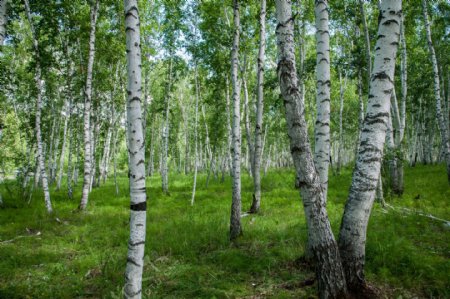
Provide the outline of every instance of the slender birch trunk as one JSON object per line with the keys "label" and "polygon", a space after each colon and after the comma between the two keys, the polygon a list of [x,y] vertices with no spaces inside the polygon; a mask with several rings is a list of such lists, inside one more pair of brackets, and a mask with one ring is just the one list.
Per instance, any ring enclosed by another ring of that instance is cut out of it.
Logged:
{"label": "slender birch trunk", "polygon": [[330,56],[329,39],[330,39],[328,19],[328,0],[323,0],[319,1],[315,0],[315,7],[316,33],[316,41],[317,61],[316,68],[317,90],[316,102],[317,108],[317,116],[315,124],[315,140],[314,163],[319,174],[324,196],[322,198],[326,203],[328,184],[328,172],[330,157],[330,88],[331,84],[330,77]]}
{"label": "slender birch trunk", "polygon": [[169,136],[169,125],[170,103],[171,91],[172,69],[172,57],[170,60],[168,79],[167,91],[165,105],[165,115],[164,124],[162,130],[162,139],[163,143],[162,154],[161,166],[162,186],[162,190],[165,194],[169,194],[168,185],[168,174],[169,168],[168,164]]}
{"label": "slender birch trunk", "polygon": [[438,126],[440,130],[441,140],[445,153],[446,160],[447,170],[448,183],[450,184],[450,144],[449,139],[448,128],[446,124],[445,118],[442,112],[441,99],[441,95],[438,64],[432,40],[431,33],[431,27],[428,15],[427,8],[427,0],[422,0],[423,14],[425,25],[428,46],[430,54],[430,58],[432,62],[433,71],[434,75],[434,90],[436,105],[436,115]]}
{"label": "slender birch trunk", "polygon": [[339,71],[339,75],[340,95],[340,99],[339,120],[339,140],[338,144],[337,163],[337,173],[340,174],[342,163],[343,139],[343,119],[344,97],[344,89],[346,88],[347,78],[345,75],[344,84],[342,82],[342,78],[341,71]]}
{"label": "slender birch trunk", "polygon": [[[74,127],[73,128],[72,122],[73,122],[71,118],[69,118],[68,129],[68,138],[69,142],[68,155],[67,179],[67,190],[68,198],[72,200],[73,199],[72,178],[72,154],[74,141],[72,139]],[[72,108],[70,104],[69,109],[69,116],[71,113]]]}
{"label": "slender birch trunk", "polygon": [[241,221],[241,170],[241,143],[240,120],[240,86],[238,78],[239,51],[240,25],[240,13],[239,0],[233,0],[234,32],[233,45],[231,55],[231,76],[233,91],[232,99],[233,103],[232,143],[232,147],[231,149],[233,166],[232,173],[232,200],[230,222],[230,240],[235,240],[242,234]]}
{"label": "slender birch trunk", "polygon": [[247,82],[245,78],[245,71],[243,71],[242,74],[242,82],[244,90],[244,121],[246,136],[247,145],[247,149],[246,156],[247,156],[246,161],[249,165],[249,173],[252,177],[253,175],[253,164],[254,150],[254,146],[251,140],[249,107],[249,98],[248,93]]}
{"label": "slender birch trunk", "polygon": [[194,178],[192,196],[191,201],[191,205],[193,205],[195,200],[195,196],[197,180],[198,164],[198,108],[199,96],[198,79],[197,66],[195,66],[195,89],[196,93],[195,100],[195,111],[194,132]]}
{"label": "slender birch trunk", "polygon": [[359,0],[359,7],[362,20],[363,27],[365,40],[366,55],[367,63],[367,75],[368,73],[367,79],[370,86],[371,75],[372,71],[372,65],[371,52],[370,39],[368,27],[366,17],[364,6],[364,0]]}
{"label": "slender birch trunk", "polygon": [[36,172],[39,168],[44,194],[44,198],[46,207],[48,214],[53,212],[48,183],[47,175],[45,167],[44,159],[44,155],[42,147],[41,124],[41,112],[43,89],[41,75],[40,53],[38,40],[32,20],[29,3],[28,4],[28,0],[24,0],[27,17],[30,25],[33,41],[33,45],[35,53],[36,62],[35,69],[35,80],[37,91],[36,104],[35,127],[36,137],[38,166]]}
{"label": "slender birch trunk", "polygon": [[255,129],[254,151],[253,164],[253,177],[254,189],[252,205],[250,209],[250,213],[258,213],[261,201],[261,161],[263,144],[262,141],[263,114],[264,104],[264,73],[265,53],[266,41],[265,37],[266,33],[265,29],[266,13],[266,0],[261,0],[260,17],[259,21],[260,29],[260,33],[259,50],[257,64],[257,97]]}
{"label": "slender birch trunk", "polygon": [[4,41],[6,37],[6,33],[7,15],[7,0],[0,0],[0,47],[3,46]]}
{"label": "slender birch trunk", "polygon": [[127,128],[128,134],[129,168],[130,204],[130,238],[128,244],[127,264],[126,266],[125,277],[124,298],[142,298],[142,275],[144,263],[144,255],[146,232],[146,218],[145,147],[142,121],[141,100],[141,63],[140,31],[138,5],[137,0],[124,0],[125,16],[125,23],[127,58],[127,73],[128,77],[127,92],[128,96],[127,103]]}
{"label": "slender birch trunk", "polygon": [[325,205],[324,196],[319,175],[316,171],[309,141],[304,111],[304,103],[300,100],[301,96],[296,72],[294,38],[294,28],[290,0],[276,0],[277,23],[278,22],[276,33],[278,48],[278,76],[282,96],[284,101],[287,125],[290,142],[290,148],[296,171],[300,178],[300,191],[304,207],[308,230],[309,245],[315,261],[320,298],[342,298],[346,292],[346,284],[338,248],[332,232]]}
{"label": "slender birch trunk", "polygon": [[95,51],[96,25],[99,6],[99,0],[95,0],[95,3],[91,6],[90,19],[89,53],[87,69],[86,85],[84,92],[85,101],[84,110],[84,172],[83,181],[82,196],[79,207],[80,210],[85,210],[88,202],[89,191],[91,186],[91,132],[90,120],[92,88],[92,73],[94,61]]}
{"label": "slender birch trunk", "polygon": [[358,71],[358,84],[357,88],[358,88],[359,108],[358,129],[358,139],[355,154],[355,161],[357,155],[359,151],[359,145],[360,143],[363,126],[364,120],[364,105],[363,92],[362,73],[360,68]]}
{"label": "slender birch trunk", "polygon": [[62,179],[64,167],[64,161],[67,136],[68,125],[70,117],[70,112],[71,108],[70,107],[71,105],[70,100],[66,100],[66,102],[64,105],[65,108],[64,117],[63,140],[60,157],[59,166],[59,170],[57,180],[57,190],[59,190],[61,186]]}
{"label": "slender birch trunk", "polygon": [[232,176],[232,158],[231,154],[232,148],[232,130],[231,125],[230,110],[230,100],[229,83],[228,76],[226,76],[226,113],[227,129],[228,135],[227,133],[228,141],[227,161],[229,172],[230,170],[230,176]]}
{"label": "slender birch trunk", "polygon": [[348,287],[354,291],[365,286],[364,271],[366,234],[368,222],[379,178],[390,108],[390,99],[394,86],[395,64],[400,32],[400,24],[402,12],[402,1],[396,0],[383,0],[381,4],[379,23],[375,53],[375,59],[369,89],[369,100],[360,142],[359,150],[349,195],[344,214],[340,231],[339,245]]}

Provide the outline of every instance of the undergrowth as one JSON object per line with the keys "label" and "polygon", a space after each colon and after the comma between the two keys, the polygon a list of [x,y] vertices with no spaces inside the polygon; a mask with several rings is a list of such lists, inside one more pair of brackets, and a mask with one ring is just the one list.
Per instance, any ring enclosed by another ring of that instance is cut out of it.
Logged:
{"label": "undergrowth", "polygon": [[[231,196],[231,182],[228,177],[223,184],[218,180],[210,181],[209,189],[205,189],[206,175],[199,176],[197,193],[194,206],[190,206],[193,177],[172,173],[170,177],[170,195],[162,195],[159,177],[148,178],[148,222],[143,289],[145,298],[316,298],[316,285],[311,283],[314,274],[300,259],[304,254],[306,239],[306,227],[302,205],[298,193],[294,188],[294,173],[288,169],[269,172],[263,179],[261,213],[242,218],[244,234],[237,244],[230,245],[228,237]],[[112,180],[91,192],[87,212],[80,213],[76,210],[80,196],[80,183],[74,192],[74,201],[67,198],[65,187],[59,192],[53,188],[51,193],[55,212],[51,217],[47,215],[40,190],[34,193],[30,204],[15,191],[13,182],[6,191],[2,186],[4,205],[0,212],[0,298],[121,298],[129,229],[128,178],[120,176],[118,197]],[[450,227],[443,222],[417,214],[416,210],[445,219],[450,218],[449,208],[450,190],[446,181],[445,169],[441,166],[418,166],[414,168],[405,168],[405,193],[401,198],[386,196],[386,202],[395,209],[383,209],[375,202],[369,226],[366,253],[366,273],[369,281],[380,289],[388,297],[450,298]],[[329,198],[327,207],[335,236],[338,231],[351,180],[351,170],[344,170],[340,176],[330,176]],[[242,182],[243,210],[250,208],[252,191],[252,179],[244,175]],[[406,212],[399,207],[405,207],[414,212]]]}

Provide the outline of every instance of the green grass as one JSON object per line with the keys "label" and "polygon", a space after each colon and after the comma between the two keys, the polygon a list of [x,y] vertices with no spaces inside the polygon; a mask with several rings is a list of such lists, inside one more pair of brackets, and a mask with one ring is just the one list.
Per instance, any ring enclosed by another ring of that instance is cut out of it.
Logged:
{"label": "green grass", "polygon": [[[284,170],[269,173],[263,180],[262,214],[243,218],[244,235],[235,247],[228,243],[228,228],[231,199],[231,183],[229,178],[224,184],[214,180],[205,190],[205,175],[200,175],[195,205],[190,207],[192,177],[172,174],[170,178],[170,196],[161,195],[159,176],[148,180],[148,218],[144,281],[144,298],[250,298],[254,296],[276,298],[316,298],[316,286],[298,287],[296,283],[314,277],[313,273],[297,261],[304,253],[306,238],[306,228],[303,210],[298,193],[293,187],[294,176],[292,171]],[[2,189],[6,208],[0,210],[0,242],[22,236],[9,243],[0,244],[0,298],[120,298],[126,259],[129,209],[127,178],[120,177],[120,195],[116,198],[112,180],[91,193],[87,213],[76,212],[80,193],[78,186],[73,202],[67,199],[64,191],[51,190],[55,213],[51,218],[46,214],[41,193],[37,192],[29,206],[20,198],[8,198],[8,193]],[[450,228],[441,223],[419,215],[409,215],[391,210],[386,214],[379,205],[375,204],[368,230],[366,274],[369,280],[391,297],[450,298]],[[389,204],[423,211],[445,219],[450,218],[449,204],[450,194],[444,167],[438,166],[405,168],[405,195],[401,198],[386,198]],[[351,170],[344,170],[340,177],[331,176],[328,209],[334,232],[337,234],[351,179]],[[252,190],[251,178],[244,176],[242,183],[243,209],[249,209]],[[57,216],[63,223],[55,222]]]}

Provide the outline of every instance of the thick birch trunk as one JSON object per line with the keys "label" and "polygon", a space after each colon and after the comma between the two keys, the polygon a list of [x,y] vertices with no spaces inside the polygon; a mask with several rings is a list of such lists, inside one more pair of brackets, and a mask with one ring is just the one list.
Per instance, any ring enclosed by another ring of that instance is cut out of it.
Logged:
{"label": "thick birch trunk", "polygon": [[85,101],[84,110],[84,172],[83,181],[82,196],[79,207],[80,210],[85,210],[88,202],[89,191],[91,186],[91,136],[90,119],[91,107],[92,85],[92,74],[95,52],[95,38],[97,17],[99,6],[99,0],[96,0],[91,8],[90,17],[90,28],[89,51],[87,70],[86,84],[84,92]]}
{"label": "thick birch trunk", "polygon": [[276,0],[277,23],[278,22],[276,33],[278,48],[278,75],[281,93],[284,101],[287,125],[290,142],[290,148],[296,171],[300,178],[300,191],[304,207],[308,230],[309,246],[311,247],[316,266],[316,274],[318,279],[319,293],[320,298],[338,298],[344,296],[346,292],[346,285],[338,248],[331,229],[325,206],[320,178],[315,168],[308,135],[304,112],[304,105],[300,99],[302,97],[299,89],[295,61],[294,46],[293,21],[290,0]]}
{"label": "thick birch trunk", "polygon": [[366,116],[364,122],[356,165],[353,175],[352,183],[341,226],[339,244],[348,286],[352,291],[356,291],[360,287],[365,285],[364,270],[366,234],[368,221],[373,203],[379,178],[390,108],[390,99],[393,89],[396,56],[400,32],[400,23],[402,12],[402,1],[394,0],[384,0],[381,4],[377,42],[375,49],[375,58],[369,90],[369,99]]}
{"label": "thick birch trunk", "polygon": [[315,124],[315,140],[314,163],[320,177],[323,193],[323,199],[326,203],[327,196],[328,180],[328,172],[330,157],[330,88],[331,84],[330,79],[330,58],[329,39],[330,37],[328,21],[328,0],[322,0],[320,1],[315,1],[316,38],[317,63],[316,68],[317,92],[316,100],[317,110],[317,116]]}
{"label": "thick birch trunk", "polygon": [[450,144],[449,139],[448,128],[446,124],[445,118],[442,112],[441,99],[441,94],[440,85],[438,64],[432,40],[431,35],[431,28],[427,10],[427,0],[422,0],[423,13],[425,24],[426,33],[429,51],[433,69],[434,77],[434,90],[436,105],[436,116],[440,132],[442,145],[445,151],[447,170],[448,183],[450,184]]}
{"label": "thick birch trunk", "polygon": [[241,161],[241,143],[240,120],[240,86],[238,78],[239,49],[240,27],[240,13],[239,0],[233,0],[234,29],[233,27],[234,33],[233,46],[231,54],[231,76],[233,92],[232,99],[233,104],[232,143],[231,151],[232,155],[232,181],[232,200],[230,222],[230,240],[234,240],[242,234],[241,221],[240,222],[241,212]]}
{"label": "thick birch trunk", "polygon": [[140,35],[138,5],[137,0],[124,0],[125,14],[125,22],[128,84],[127,87],[127,121],[129,160],[130,211],[130,238],[128,243],[127,266],[126,264],[124,295],[125,298],[142,298],[142,278],[146,232],[146,218],[145,147],[142,121],[141,100],[141,62]]}
{"label": "thick birch trunk", "polygon": [[29,22],[32,33],[33,41],[33,45],[35,52],[36,59],[35,72],[35,80],[37,91],[36,104],[35,127],[37,150],[38,169],[36,171],[39,169],[40,173],[40,177],[42,181],[42,185],[44,193],[44,198],[46,207],[48,214],[53,212],[48,183],[47,175],[45,167],[44,159],[44,155],[42,147],[41,124],[41,112],[43,89],[41,75],[41,71],[40,56],[38,40],[36,34],[32,20],[30,9],[29,5],[28,0],[24,0],[27,17]]}
{"label": "thick birch trunk", "polygon": [[254,189],[252,205],[250,209],[250,213],[258,213],[261,201],[261,165],[262,149],[263,145],[262,140],[263,115],[264,103],[264,73],[265,53],[266,41],[265,37],[266,33],[265,29],[266,13],[266,0],[261,0],[260,17],[259,21],[260,29],[260,33],[259,50],[257,64],[257,98],[255,128],[254,154],[253,161],[253,177]]}

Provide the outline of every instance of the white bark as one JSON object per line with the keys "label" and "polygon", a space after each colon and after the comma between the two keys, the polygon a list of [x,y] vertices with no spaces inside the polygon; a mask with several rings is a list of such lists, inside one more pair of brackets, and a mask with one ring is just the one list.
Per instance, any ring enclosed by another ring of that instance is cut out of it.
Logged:
{"label": "white bark", "polygon": [[240,119],[240,86],[238,78],[239,49],[240,27],[240,15],[239,0],[234,0],[233,3],[234,27],[233,26],[234,34],[233,45],[231,53],[231,77],[233,90],[232,99],[233,106],[232,131],[232,145],[231,149],[232,157],[232,182],[232,200],[230,222],[230,239],[235,240],[242,232],[240,217],[241,217],[241,164],[241,142]]}
{"label": "white bark", "polygon": [[265,28],[266,14],[266,0],[261,0],[260,14],[259,17],[260,33],[259,50],[257,64],[257,104],[255,126],[254,156],[253,159],[253,177],[254,189],[252,205],[250,209],[250,213],[256,213],[260,210],[261,194],[261,159],[263,150],[262,135],[263,119],[264,97],[264,72],[265,54],[266,40],[265,36],[266,32]]}
{"label": "white bark", "polygon": [[169,137],[169,124],[170,106],[172,75],[172,59],[170,59],[168,75],[167,89],[166,93],[165,110],[165,117],[163,126],[162,131],[162,139],[163,143],[162,150],[161,171],[162,181],[162,191],[168,195],[168,179],[169,181],[168,174],[169,169],[168,164]]}
{"label": "white bark", "polygon": [[450,144],[449,139],[448,128],[446,124],[445,118],[442,112],[441,99],[440,81],[439,76],[439,71],[438,64],[432,40],[431,33],[431,27],[430,22],[428,17],[427,6],[427,0],[422,0],[423,13],[425,24],[426,33],[429,51],[433,69],[434,77],[434,92],[436,104],[436,116],[440,132],[442,145],[445,151],[446,162],[447,166],[447,175],[449,185],[450,183]]}
{"label": "white bark", "polygon": [[37,91],[36,104],[35,127],[37,150],[37,154],[38,166],[40,173],[40,177],[42,181],[42,185],[44,193],[44,198],[46,207],[48,214],[53,212],[48,183],[47,175],[45,167],[44,159],[44,155],[42,147],[41,124],[41,112],[43,89],[41,75],[40,53],[38,39],[33,24],[29,5],[28,0],[24,0],[27,17],[30,24],[31,31],[33,40],[33,45],[35,53],[36,59],[35,72],[35,80]]}
{"label": "white bark", "polygon": [[0,47],[3,46],[4,41],[6,37],[6,33],[7,15],[7,0],[0,0]]}
{"label": "white bark", "polygon": [[129,159],[130,210],[130,238],[128,244],[127,264],[126,268],[125,277],[126,281],[124,291],[124,298],[142,298],[142,276],[144,260],[144,255],[146,231],[146,218],[145,147],[142,121],[141,100],[141,62],[140,35],[139,16],[137,0],[124,0],[125,16],[125,23],[127,58],[127,73],[128,77],[127,92],[127,123]]}
{"label": "white bark", "polygon": [[191,200],[191,205],[193,205],[195,200],[195,196],[197,180],[198,164],[198,110],[199,92],[198,79],[197,66],[195,66],[195,89],[196,93],[195,100],[195,111],[194,132],[194,175],[193,190]]}
{"label": "white bark", "polygon": [[347,77],[345,75],[344,84],[342,82],[342,78],[341,71],[339,71],[339,75],[340,95],[340,99],[339,120],[339,140],[338,144],[337,163],[337,171],[339,175],[342,164],[342,160],[343,140],[343,119],[344,97],[344,90],[346,89]]}
{"label": "white bark", "polygon": [[61,186],[62,176],[63,176],[64,164],[65,151],[66,147],[67,133],[68,125],[70,117],[70,100],[66,100],[64,106],[65,107],[64,116],[64,117],[63,140],[60,157],[59,166],[59,170],[57,178],[57,190],[59,190]]}
{"label": "white bark", "polygon": [[361,15],[362,20],[365,39],[366,55],[367,63],[367,67],[368,81],[370,85],[370,81],[372,70],[372,66],[371,51],[370,40],[367,22],[365,13],[364,4],[364,0],[359,0],[360,13]]}
{"label": "white bark", "polygon": [[389,116],[390,99],[394,86],[394,80],[395,64],[400,32],[400,24],[402,12],[402,1],[394,0],[384,0],[381,4],[379,23],[375,53],[375,58],[369,90],[369,101],[367,105],[367,110],[361,137],[357,160],[349,195],[344,214],[340,232],[339,244],[348,286],[351,290],[356,290],[365,284],[364,276],[365,248],[367,226],[379,178]]}
{"label": "white bark", "polygon": [[88,59],[86,83],[84,93],[85,100],[84,111],[84,170],[82,194],[81,202],[78,209],[85,210],[87,205],[90,187],[91,187],[91,164],[92,160],[91,153],[91,132],[90,119],[91,107],[92,85],[92,73],[94,61],[95,51],[96,25],[99,6],[99,0],[95,0],[95,2],[91,8],[90,17],[90,27],[89,50],[89,55]]}
{"label": "white bark", "polygon": [[295,62],[294,45],[294,28],[290,0],[276,0],[277,21],[278,67],[278,75],[281,93],[283,97],[290,144],[290,148],[296,171],[299,176],[301,197],[303,201],[308,230],[309,245],[313,254],[316,265],[316,274],[318,279],[319,293],[320,298],[339,298],[344,296],[346,292],[345,279],[336,242],[333,235],[325,206],[320,178],[315,168],[308,135],[304,112],[304,103],[300,100],[302,96],[299,89]]}
{"label": "white bark", "polygon": [[317,61],[316,68],[317,92],[316,100],[317,112],[317,116],[315,124],[315,140],[314,163],[318,172],[322,186],[323,192],[323,199],[326,203],[327,196],[328,180],[328,172],[330,157],[330,88],[331,84],[330,77],[330,54],[329,41],[330,37],[328,19],[328,0],[322,0],[320,1],[315,1],[316,40]]}

